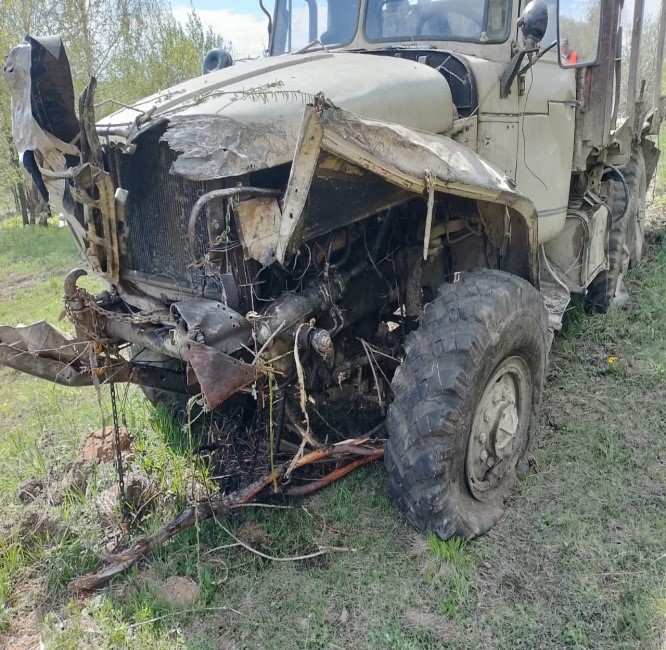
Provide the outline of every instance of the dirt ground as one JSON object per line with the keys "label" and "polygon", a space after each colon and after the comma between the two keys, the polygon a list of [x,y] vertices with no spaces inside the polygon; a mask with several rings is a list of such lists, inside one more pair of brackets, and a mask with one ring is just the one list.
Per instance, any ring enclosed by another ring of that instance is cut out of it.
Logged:
{"label": "dirt ground", "polygon": [[[67,592],[69,580],[93,568],[117,529],[118,513],[114,510],[115,476],[111,461],[79,468],[76,457],[84,452],[89,434],[105,440],[95,391],[70,391],[0,371],[0,648],[193,648],[609,648],[666,649],[666,208],[651,208],[646,263],[627,278],[632,303],[607,317],[586,314],[579,302],[572,303],[565,332],[556,337],[533,455],[532,471],[521,481],[500,523],[486,536],[467,544],[418,536],[400,521],[389,499],[383,465],[366,468],[309,499],[274,503],[272,508],[251,508],[186,531],[100,593],[83,599]],[[147,533],[161,525],[192,493],[192,460],[167,442],[182,434],[132,392],[128,397],[128,468],[149,479],[151,506],[143,514],[139,528]],[[28,284],[31,269],[2,256],[7,243],[0,238],[0,260],[17,283],[4,283],[0,314],[14,313],[20,319],[58,313],[58,267],[50,278]],[[246,551],[238,539],[270,556],[287,559],[327,546],[338,550],[308,561],[268,561]],[[41,234],[63,250],[71,251],[59,234]],[[70,267],[69,251],[59,266]]]}

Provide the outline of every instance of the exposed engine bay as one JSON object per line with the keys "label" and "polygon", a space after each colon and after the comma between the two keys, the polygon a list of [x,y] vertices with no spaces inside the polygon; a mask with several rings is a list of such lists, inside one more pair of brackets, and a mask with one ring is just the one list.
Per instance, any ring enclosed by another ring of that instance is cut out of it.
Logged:
{"label": "exposed engine bay", "polygon": [[[476,267],[505,269],[536,282],[534,208],[482,159],[449,138],[355,115],[337,107],[324,94],[275,98],[301,113],[299,130],[275,135],[280,122],[233,131],[234,119],[217,114],[184,115],[182,110],[163,110],[159,117],[139,110],[128,130],[115,125],[114,115],[95,127],[93,79],[79,101],[79,134],[68,143],[53,125],[75,120],[72,88],[54,98],[55,104],[29,127],[43,137],[33,140],[36,174],[59,192],[68,223],[92,269],[108,283],[108,290],[93,297],[75,284],[85,270],[73,271],[65,281],[65,307],[78,332],[77,340],[54,347],[75,346],[77,353],[65,363],[47,351],[29,357],[33,373],[64,384],[90,384],[102,378],[190,395],[202,392],[207,408],[214,409],[239,391],[256,394],[273,374],[280,386],[295,385],[300,364],[304,391],[322,391],[351,380],[365,382],[383,409],[402,340],[440,284],[452,281],[456,272]],[[31,102],[48,80],[61,84],[67,60],[60,42],[30,40],[15,50],[15,99],[32,79]],[[19,338],[21,351],[35,351],[34,336],[13,334],[3,340],[3,363],[22,365],[25,355],[10,355]],[[413,62],[371,57],[381,64],[416,66]],[[296,142],[291,161],[281,162],[291,139]],[[94,356],[81,353],[82,342],[93,342]]]}

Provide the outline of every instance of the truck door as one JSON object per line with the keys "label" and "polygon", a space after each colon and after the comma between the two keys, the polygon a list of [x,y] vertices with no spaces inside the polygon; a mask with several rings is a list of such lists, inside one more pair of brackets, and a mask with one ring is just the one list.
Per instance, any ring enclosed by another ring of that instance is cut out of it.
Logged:
{"label": "truck door", "polygon": [[[558,48],[556,44],[524,75],[524,88],[520,79],[519,98],[518,145],[516,171],[516,182],[519,189],[534,202],[539,214],[539,242],[543,243],[557,236],[563,228],[566,216],[571,175],[574,140],[576,97],[575,68],[561,68],[558,59]],[[557,40],[557,6],[555,1],[548,3],[548,29],[541,43],[541,49],[547,47]]]}

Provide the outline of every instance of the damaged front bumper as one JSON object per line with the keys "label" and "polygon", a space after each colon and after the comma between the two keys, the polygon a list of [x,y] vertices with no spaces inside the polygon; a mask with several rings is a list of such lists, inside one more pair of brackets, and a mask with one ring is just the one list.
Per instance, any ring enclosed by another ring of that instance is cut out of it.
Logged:
{"label": "damaged front bumper", "polygon": [[93,343],[79,340],[43,321],[31,325],[14,327],[0,326],[0,364],[24,373],[65,386],[76,387],[99,385],[106,382],[127,382],[158,389],[181,392],[185,386],[179,373],[162,368],[153,368],[127,361],[119,357],[108,356],[103,359],[98,355]]}
{"label": "damaged front bumper", "polygon": [[[335,323],[327,330],[314,328],[308,320],[335,307],[356,279],[369,271],[370,259],[306,284],[299,292],[286,292],[271,301],[261,314],[241,315],[225,301],[199,297],[172,300],[134,291],[120,264],[129,234],[125,224],[126,190],[114,187],[110,176],[99,167],[99,146],[84,113],[83,128],[90,154],[80,166],[67,172],[75,197],[83,206],[87,257],[98,274],[108,281],[110,291],[95,297],[75,285],[83,271],[73,271],[65,280],[65,308],[78,333],[76,339],[42,322],[28,327],[0,328],[0,364],[67,386],[88,386],[108,382],[126,382],[186,394],[202,394],[211,410],[267,373],[280,370],[279,365],[263,366],[262,358],[272,359],[270,344],[281,343],[283,356],[296,345],[309,346],[328,361],[334,356],[332,338],[345,323]],[[424,194],[431,205],[438,193],[470,199],[489,210],[500,210],[512,224],[512,236],[506,243],[504,257],[506,268],[538,285],[537,216],[533,204],[510,185],[503,176],[472,151],[445,137],[360,117],[333,107],[320,97],[314,105],[306,107],[288,181],[283,191],[250,187],[215,189],[200,197],[193,206],[183,239],[188,238],[193,267],[204,268],[211,257],[199,255],[196,238],[205,215],[202,207],[214,199],[228,202],[245,260],[254,260],[262,267],[288,264],[304,241],[327,234]],[[176,360],[176,364],[145,363],[126,353],[131,344]],[[350,197],[347,209],[341,212],[333,199],[338,192]],[[425,222],[424,251],[427,255],[431,223]],[[378,308],[367,295],[368,309]]]}
{"label": "damaged front bumper", "polygon": [[[75,284],[86,272],[77,268],[66,276],[64,297],[66,313],[75,326],[77,335],[73,336],[43,321],[27,326],[0,326],[0,364],[24,373],[69,387],[98,386],[105,382],[138,384],[145,387],[186,394],[202,393],[211,409],[257,379],[262,366],[245,363],[227,354],[237,352],[250,342],[252,327],[249,321],[220,302],[202,299],[193,299],[171,304],[170,309],[147,313],[130,313],[125,303],[106,292],[95,297]],[[136,349],[156,352],[164,357],[182,361],[186,365],[144,362]]]}

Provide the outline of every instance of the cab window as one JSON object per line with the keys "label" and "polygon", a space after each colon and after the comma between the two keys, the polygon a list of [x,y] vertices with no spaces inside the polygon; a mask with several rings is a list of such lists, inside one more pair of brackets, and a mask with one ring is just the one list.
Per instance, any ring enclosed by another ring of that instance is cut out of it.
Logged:
{"label": "cab window", "polygon": [[297,51],[316,40],[327,46],[336,46],[348,44],[353,39],[357,29],[360,0],[276,0],[274,30],[270,53],[275,55]]}
{"label": "cab window", "polygon": [[508,37],[512,3],[508,0],[369,0],[365,18],[365,32],[368,40],[416,40],[429,39],[480,42],[502,42]]}

